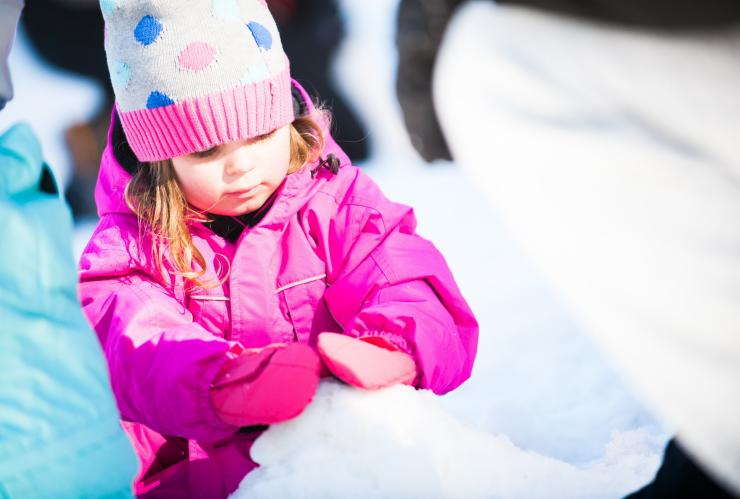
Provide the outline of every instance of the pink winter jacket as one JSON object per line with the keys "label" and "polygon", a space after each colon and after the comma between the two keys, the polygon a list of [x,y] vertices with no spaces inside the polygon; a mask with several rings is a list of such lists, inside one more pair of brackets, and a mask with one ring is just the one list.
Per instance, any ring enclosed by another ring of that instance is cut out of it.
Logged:
{"label": "pink winter jacket", "polygon": [[330,137],[322,156],[334,153],[343,165],[336,175],[323,168],[312,179],[312,163],[285,178],[270,209],[258,224],[245,230],[234,244],[198,223],[190,225],[193,241],[208,263],[207,279],[218,280],[230,269],[227,280],[216,288],[188,289],[179,278],[163,278],[151,262],[149,237],[140,234],[136,217],[125,204],[123,193],[130,176],[114,158],[110,141],[104,153],[95,195],[101,219],[81,258],[80,293],[84,311],[98,335],[108,361],[113,390],[127,430],[143,464],[135,486],[136,494],[147,497],[226,497],[255,465],[248,453],[261,428],[235,428],[220,421],[209,402],[209,385],[223,364],[243,347],[258,347],[273,343],[304,342],[314,347],[319,331],[343,332],[351,336],[380,335],[414,357],[419,370],[416,386],[442,394],[455,388],[470,376],[477,346],[478,326],[438,249],[415,233],[416,222],[411,208],[389,201],[361,170],[353,166]]}

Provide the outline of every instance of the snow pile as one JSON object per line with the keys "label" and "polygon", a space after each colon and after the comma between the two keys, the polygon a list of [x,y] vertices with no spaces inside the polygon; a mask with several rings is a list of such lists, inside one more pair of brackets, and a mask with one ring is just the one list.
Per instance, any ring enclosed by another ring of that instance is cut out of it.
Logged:
{"label": "snow pile", "polygon": [[651,477],[657,464],[654,438],[644,429],[615,434],[602,459],[581,467],[518,448],[505,436],[476,431],[460,422],[444,411],[438,398],[430,392],[399,386],[376,392],[365,392],[330,381],[322,383],[314,401],[300,417],[286,423],[272,426],[252,446],[252,458],[262,466],[246,477],[232,498],[372,498],[546,498],[591,498],[620,496],[637,488]]}

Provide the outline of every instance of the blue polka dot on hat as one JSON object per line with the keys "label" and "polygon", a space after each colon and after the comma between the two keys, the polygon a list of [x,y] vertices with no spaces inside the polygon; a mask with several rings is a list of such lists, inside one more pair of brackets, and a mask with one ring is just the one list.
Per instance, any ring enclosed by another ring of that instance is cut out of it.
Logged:
{"label": "blue polka dot on hat", "polygon": [[137,41],[138,41],[144,45],[149,45],[155,42],[162,30],[162,25],[158,20],[150,15],[148,15],[143,17],[136,26],[134,30],[134,35]]}

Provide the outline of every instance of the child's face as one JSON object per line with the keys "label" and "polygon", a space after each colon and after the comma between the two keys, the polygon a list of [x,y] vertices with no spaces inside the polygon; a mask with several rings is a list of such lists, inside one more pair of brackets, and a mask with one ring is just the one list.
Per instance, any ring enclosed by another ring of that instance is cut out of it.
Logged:
{"label": "child's face", "polygon": [[251,212],[261,207],[280,185],[286,176],[290,162],[290,125],[286,125],[265,136],[224,144],[203,152],[176,157],[172,161],[178,181],[189,204],[200,210],[219,215],[236,216]]}

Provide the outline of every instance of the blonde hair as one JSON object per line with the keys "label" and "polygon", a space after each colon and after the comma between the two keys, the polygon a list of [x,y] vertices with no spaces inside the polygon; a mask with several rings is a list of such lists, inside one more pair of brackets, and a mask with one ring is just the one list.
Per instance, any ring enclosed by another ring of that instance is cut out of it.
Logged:
{"label": "blonde hair", "polygon": [[[139,217],[139,231],[146,230],[151,234],[151,257],[165,279],[169,276],[164,263],[166,256],[176,275],[180,275],[189,283],[203,287],[212,287],[221,284],[229,275],[223,276],[220,281],[207,283],[201,280],[207,270],[207,263],[203,256],[193,243],[187,223],[210,221],[208,215],[190,207],[177,180],[171,159],[142,164],[127,185],[125,191],[125,199],[128,206]],[[304,164],[317,160],[324,148],[325,138],[318,120],[328,120],[328,113],[317,109],[312,115],[299,116],[290,124],[290,160],[288,175],[297,172]]]}

